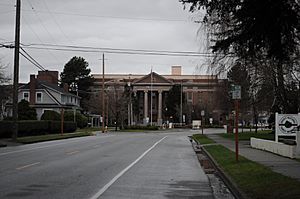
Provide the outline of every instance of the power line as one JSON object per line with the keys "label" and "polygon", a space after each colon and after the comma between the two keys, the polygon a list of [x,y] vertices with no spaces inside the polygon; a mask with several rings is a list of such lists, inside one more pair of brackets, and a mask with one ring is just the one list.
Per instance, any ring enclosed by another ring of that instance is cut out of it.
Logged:
{"label": "power line", "polygon": [[100,49],[98,50],[91,50],[77,49],[73,49],[48,47],[37,47],[23,46],[24,48],[33,49],[45,50],[64,51],[74,52],[93,53],[97,53],[102,52],[112,54],[119,54],[138,55],[144,55],[163,56],[168,56],[187,57],[200,57],[198,56],[207,57],[214,57],[214,55],[210,54],[192,54],[174,53],[165,53],[147,52],[139,52],[121,51],[112,51]]}
{"label": "power line", "polygon": [[38,46],[55,47],[67,48],[82,49],[100,50],[105,50],[122,51],[126,51],[149,52],[166,53],[185,53],[189,54],[206,55],[212,55],[212,53],[208,53],[204,52],[203,53],[192,51],[178,51],[160,50],[153,50],[141,49],[123,48],[109,48],[101,47],[103,48],[98,47],[84,46],[64,45],[50,44],[38,44],[32,43],[34,44],[23,44],[21,45],[28,46]]}
{"label": "power line", "polygon": [[69,40],[70,43],[73,43],[69,38],[64,32],[61,27],[57,21],[55,16],[50,10],[47,4],[46,0],[41,1],[43,2],[46,8],[52,17],[51,17],[54,21],[58,27],[61,32],[67,40]]}
{"label": "power line", "polygon": [[[23,19],[25,23],[29,28],[31,31],[42,44],[44,43],[35,31],[30,24],[30,22],[29,24],[24,16]],[[58,61],[58,58],[50,51],[48,51],[51,56],[57,61]]]}
{"label": "power line", "polygon": [[37,13],[35,9],[29,0],[27,0],[28,4],[30,5],[31,9],[34,13],[42,26],[43,26],[44,30],[48,33],[49,37],[53,40],[54,43],[57,43],[53,36],[52,35],[48,30],[44,24],[40,17]]}
{"label": "power line", "polygon": [[[53,14],[61,15],[74,16],[85,17],[100,18],[115,19],[124,20],[141,21],[152,21],[169,22],[189,22],[189,20],[179,19],[171,19],[153,18],[146,18],[130,17],[116,16],[100,15],[86,14],[70,13],[64,12],[52,11]],[[35,10],[35,12],[44,13],[49,13],[49,11],[37,10]],[[22,11],[28,12],[31,10],[22,9],[24,10]]]}
{"label": "power line", "polygon": [[33,61],[36,65],[38,65],[41,70],[45,71],[46,69],[40,64],[28,53],[21,47],[20,49]]}
{"label": "power line", "polygon": [[150,50],[136,49],[108,48],[91,47],[87,46],[74,46],[66,45],[44,44],[23,44],[21,45],[25,48],[29,48],[33,49],[46,50],[65,51],[76,52],[95,53],[102,52],[113,54],[122,54],[143,55],[147,55],[168,56],[177,56],[196,57],[200,57],[198,56],[207,57],[214,57],[214,54],[210,53],[203,53],[188,51],[177,51],[155,50]]}
{"label": "power line", "polygon": [[21,52],[19,52],[23,57],[35,66],[41,70],[44,70],[42,69],[29,58],[24,54]]}

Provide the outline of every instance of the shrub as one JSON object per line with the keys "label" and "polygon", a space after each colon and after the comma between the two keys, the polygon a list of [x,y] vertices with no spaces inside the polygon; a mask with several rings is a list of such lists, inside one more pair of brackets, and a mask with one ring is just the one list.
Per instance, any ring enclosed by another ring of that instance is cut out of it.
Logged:
{"label": "shrub", "polygon": [[0,138],[8,138],[12,137],[13,122],[11,121],[0,121]]}
{"label": "shrub", "polygon": [[[76,112],[76,115],[75,120],[77,124],[77,127],[82,128],[86,127],[88,124],[88,118],[84,116],[84,115],[79,112]],[[72,111],[67,111],[64,113],[64,117],[65,121],[74,121],[74,112]]]}
{"label": "shrub", "polygon": [[21,100],[18,104],[18,119],[21,120],[36,120],[37,118],[37,114],[35,108],[33,108],[29,106],[29,102],[23,99],[24,100]]}
{"label": "shrub", "polygon": [[61,120],[61,116],[58,112],[50,110],[46,110],[41,117],[41,120],[46,120],[57,121]]}
{"label": "shrub", "polygon": [[85,116],[81,114],[77,114],[76,117],[76,119],[77,127],[82,128],[86,127],[88,124],[88,118]]}
{"label": "shrub", "polygon": [[160,128],[157,126],[150,126],[152,125],[144,126],[140,126],[136,125],[134,126],[125,126],[124,129],[140,130],[157,130]]}
{"label": "shrub", "polygon": [[[69,133],[74,132],[77,128],[76,123],[69,121],[65,121],[64,124],[64,133]],[[61,122],[59,121],[52,121],[51,124],[49,132],[52,133],[60,133],[61,131]]]}

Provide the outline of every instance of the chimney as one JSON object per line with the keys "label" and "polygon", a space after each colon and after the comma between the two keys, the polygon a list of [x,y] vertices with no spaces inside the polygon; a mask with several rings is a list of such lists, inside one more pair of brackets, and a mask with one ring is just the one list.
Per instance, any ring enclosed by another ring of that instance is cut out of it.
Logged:
{"label": "chimney", "polygon": [[35,100],[36,96],[35,98],[36,92],[36,80],[35,75],[31,74],[30,76],[29,89],[30,89],[29,102],[30,105],[34,105],[35,104]]}
{"label": "chimney", "polygon": [[63,88],[65,92],[69,92],[69,87],[67,83],[64,83],[63,86]]}
{"label": "chimney", "polygon": [[182,74],[181,73],[181,66],[172,66],[171,75],[176,76],[180,75],[179,76]]}
{"label": "chimney", "polygon": [[45,70],[47,71],[38,71],[38,74],[37,79],[40,81],[47,82],[49,83],[58,85],[58,71],[51,71]]}

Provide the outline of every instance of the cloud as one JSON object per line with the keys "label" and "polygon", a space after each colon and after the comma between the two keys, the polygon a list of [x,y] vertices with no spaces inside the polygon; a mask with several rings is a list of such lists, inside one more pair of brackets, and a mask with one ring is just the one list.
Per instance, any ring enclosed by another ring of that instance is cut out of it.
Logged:
{"label": "cloud", "polygon": [[[140,49],[180,51],[197,51],[200,47],[196,39],[197,35],[198,25],[191,22],[189,13],[183,9],[182,4],[175,0],[155,0],[151,1],[147,0],[97,0],[69,0],[65,1],[57,0],[48,1],[44,0],[22,0],[22,24],[21,39],[22,43],[27,44],[33,43],[74,45],[83,46]],[[169,74],[171,65],[182,65],[184,73],[189,74],[193,73],[200,59],[191,57],[150,56],[111,54],[106,54],[107,60],[107,73],[129,73],[133,74],[137,73],[141,74],[149,72],[151,67],[158,73]],[[101,53],[66,52],[56,51],[27,49],[27,51],[47,69],[62,71],[65,63],[74,56],[83,56],[89,63],[92,73],[97,73],[101,72]],[[5,6],[0,4],[0,43],[4,41],[14,41],[14,12],[1,14],[8,9],[14,10],[12,0],[2,0],[3,4],[10,4]],[[21,58],[20,74],[20,81],[25,82],[29,80],[29,74],[36,73],[38,69],[27,61]],[[6,49],[0,49],[0,56],[4,57],[4,61],[13,65],[13,51]],[[12,72],[11,68],[8,72]]]}

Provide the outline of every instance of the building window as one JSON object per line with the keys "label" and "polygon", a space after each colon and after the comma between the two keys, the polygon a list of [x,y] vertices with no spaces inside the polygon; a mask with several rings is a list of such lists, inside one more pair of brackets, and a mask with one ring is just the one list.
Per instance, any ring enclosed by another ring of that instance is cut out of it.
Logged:
{"label": "building window", "polygon": [[193,93],[192,92],[188,92],[187,95],[187,100],[188,102],[192,102],[193,98]]}
{"label": "building window", "polygon": [[66,100],[64,99],[67,98],[63,95],[61,95],[61,102],[64,103],[65,103]]}
{"label": "building window", "polygon": [[24,100],[29,101],[29,92],[23,92],[23,98]]}
{"label": "building window", "polygon": [[42,93],[41,92],[37,92],[36,95],[36,102],[42,102]]}

